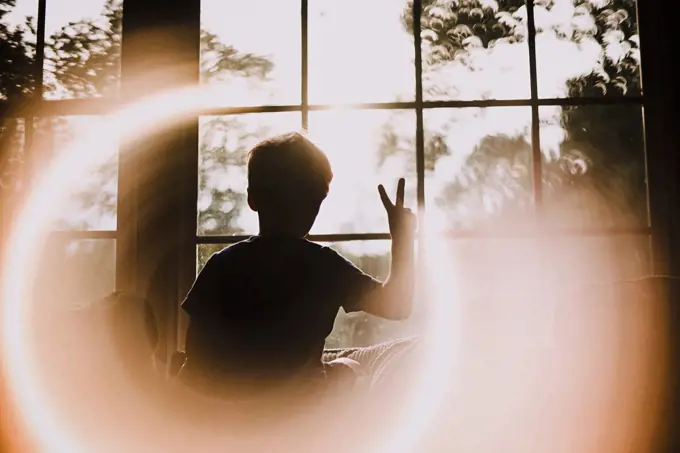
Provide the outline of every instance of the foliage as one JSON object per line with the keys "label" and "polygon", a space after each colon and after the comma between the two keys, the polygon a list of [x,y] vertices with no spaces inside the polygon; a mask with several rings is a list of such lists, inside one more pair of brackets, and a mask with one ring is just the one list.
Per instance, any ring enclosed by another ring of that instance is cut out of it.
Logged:
{"label": "foliage", "polygon": [[[542,130],[557,129],[562,136],[557,150],[543,149],[543,181],[547,196],[554,201],[571,200],[583,193],[598,193],[606,200],[618,200],[610,210],[642,210],[644,203],[637,181],[644,184],[643,145],[639,107],[578,106],[541,110]],[[564,94],[571,96],[627,96],[640,94],[639,53],[634,0],[537,0],[535,14],[538,19],[571,4],[570,21],[539,24],[539,36],[586,47],[595,43],[600,56],[598,65],[565,81]],[[423,0],[422,31],[426,96],[456,96],[431,81],[434,74],[453,62],[481,74],[485,69],[477,56],[508,46],[526,46],[526,13],[523,0]],[[478,204],[487,212],[483,222],[468,226],[488,226],[530,206],[531,173],[531,130],[525,129],[482,136],[465,157],[462,167],[437,193],[436,203],[449,214],[454,227],[459,209]],[[116,96],[119,86],[122,8],[121,0],[107,0],[99,20],[82,20],[65,25],[46,38],[44,81],[46,98],[83,98]],[[199,233],[212,235],[220,231],[243,232],[237,221],[246,206],[244,192],[234,180],[242,177],[248,144],[269,134],[268,128],[249,129],[237,115],[202,119],[200,126],[201,142],[199,171],[201,192],[209,195],[199,201]],[[35,31],[30,17],[22,26],[11,27],[2,21],[15,4],[15,0],[0,0],[0,98],[11,98],[30,94],[35,84]],[[219,82],[234,76],[266,81],[274,67],[268,57],[244,52],[220,41],[215,34],[202,29],[200,75],[203,83]],[[0,133],[0,149],[5,163],[0,170],[0,186],[16,186],[23,141],[23,120],[4,119]],[[88,209],[96,205],[98,217],[115,214],[117,162],[111,161],[99,170],[100,183],[87,187],[78,194],[77,204]],[[367,315],[357,314],[341,318],[329,340],[329,345],[367,344],[382,338],[380,330],[389,328]],[[425,167],[427,176],[432,176],[444,160],[457,154],[446,134],[451,121],[438,129],[426,130]],[[396,154],[412,155],[416,143],[388,122],[384,128],[377,167]],[[64,118],[41,119],[38,129],[48,137],[68,134],[72,124]],[[387,255],[347,255],[371,273],[386,272]],[[63,223],[63,227],[79,229],[94,228],[99,220],[83,218]],[[198,262],[203,263],[218,247],[199,247]],[[412,33],[412,4],[403,13],[403,26]],[[487,111],[474,112],[480,122],[493,122]]]}
{"label": "foliage", "polygon": [[0,0],[0,56],[0,98],[11,99],[29,93],[34,84],[34,73],[33,62],[35,51],[35,41],[30,39],[34,32],[32,24],[32,18],[28,17],[22,26],[10,27],[3,20],[15,5],[16,0]]}
{"label": "foliage", "polygon": [[[558,151],[543,146],[543,182],[549,203],[566,203],[573,199],[582,200],[584,194],[598,200],[595,204],[606,210],[597,218],[599,223],[632,221],[623,214],[633,212],[637,222],[644,214],[644,173],[642,123],[641,111],[638,107],[573,106],[561,108],[557,115],[550,115],[549,109],[541,109],[541,128],[546,130],[555,125],[563,136]],[[570,96],[628,96],[641,94],[639,40],[637,33],[635,0],[566,0],[542,0],[534,3],[538,42],[546,38],[581,46],[596,46],[599,54],[598,62],[587,71],[565,81],[564,94]],[[483,70],[478,64],[480,55],[515,45],[526,46],[527,15],[523,0],[460,0],[454,1],[424,0],[421,22],[424,60],[424,79],[452,62],[463,65],[473,72]],[[439,197],[440,207],[450,210],[455,218],[456,199],[463,197],[464,204],[501,190],[505,212],[526,207],[531,178],[529,155],[531,136],[528,130],[517,136],[484,137],[468,156],[459,176],[452,181]],[[432,171],[440,158],[454,154],[443,135],[436,131],[427,135],[426,151],[426,169]],[[425,85],[427,95],[456,97],[454,82],[454,92],[443,92],[437,84]],[[413,33],[412,3],[411,2],[403,15],[403,25]],[[568,14],[567,20],[542,20],[552,14]],[[539,86],[541,82],[541,61],[539,61]],[[467,181],[475,181],[475,188],[470,187]],[[608,202],[617,205],[605,207]],[[499,214],[490,210],[486,214]]]}
{"label": "foliage", "polygon": [[[27,18],[26,23],[18,27],[10,27],[3,20],[16,4],[15,0],[0,0],[0,57],[0,99],[14,99],[30,93],[34,79],[33,56],[35,51],[34,42],[27,39],[33,32],[31,18]],[[21,164],[23,160],[22,150],[24,124],[23,120],[6,118],[0,125],[0,196],[7,192],[13,192],[17,190]]]}

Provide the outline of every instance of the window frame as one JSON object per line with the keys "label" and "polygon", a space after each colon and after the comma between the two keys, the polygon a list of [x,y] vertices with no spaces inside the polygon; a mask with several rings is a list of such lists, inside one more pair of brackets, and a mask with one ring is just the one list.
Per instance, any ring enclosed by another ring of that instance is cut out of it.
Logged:
{"label": "window frame", "polygon": [[[310,104],[308,94],[308,0],[300,0],[301,26],[301,95],[299,104],[219,108],[200,111],[192,119],[186,142],[177,148],[182,155],[186,167],[167,170],[183,183],[179,189],[180,207],[169,228],[174,231],[172,247],[177,261],[173,275],[177,283],[172,291],[176,297],[164,309],[177,311],[178,304],[189,288],[195,276],[196,246],[203,244],[231,244],[248,237],[236,235],[205,236],[197,234],[198,120],[199,116],[270,113],[275,112],[301,112],[301,127],[307,128],[309,112],[334,109],[365,110],[406,109],[416,112],[415,141],[418,212],[425,211],[425,146],[423,117],[426,110],[446,108],[530,107],[532,114],[532,170],[534,207],[540,213],[543,206],[541,175],[541,152],[538,111],[541,106],[637,105],[642,106],[645,125],[648,207],[651,219],[650,226],[630,228],[566,228],[548,232],[553,236],[566,237],[636,235],[652,237],[654,252],[653,267],[654,273],[673,273],[667,254],[661,253],[672,234],[666,214],[670,201],[661,194],[670,176],[661,171],[664,165],[658,132],[651,140],[648,131],[649,123],[662,120],[658,112],[650,116],[647,107],[648,91],[641,96],[602,97],[541,98],[538,93],[534,0],[526,0],[528,29],[527,40],[529,56],[531,95],[525,99],[446,101],[424,101],[422,86],[422,48],[421,29],[422,1],[413,0],[415,95],[414,101],[400,102],[338,104]],[[122,94],[118,99],[106,98],[51,100],[43,99],[43,68],[45,41],[46,0],[38,0],[36,59],[36,88],[32,98],[16,101],[0,101],[0,114],[7,116],[24,116],[15,112],[37,112],[35,117],[104,114],[122,104],[123,100],[133,100],[136,95],[125,90],[139,71],[125,56],[135,31],[171,24],[179,27],[187,37],[195,38],[200,31],[200,0],[167,3],[161,0],[125,0],[122,35],[121,80]],[[137,291],[146,285],[134,276],[140,267],[139,256],[148,253],[143,226],[139,225],[141,207],[137,204],[144,189],[138,187],[133,176],[134,162],[119,161],[119,192],[132,194],[128,200],[118,200],[118,227],[111,231],[58,231],[55,236],[71,239],[117,239],[116,288]],[[659,9],[641,13],[638,5],[638,25],[642,39],[643,52],[642,77],[651,81],[660,70],[648,62],[655,60],[653,29],[649,17],[660,13]],[[390,239],[387,232],[367,232],[360,234],[327,234],[310,236],[311,240],[328,242]],[[443,235],[449,239],[479,239],[503,237],[501,233],[477,230],[450,230]],[[197,41],[192,50],[186,50],[175,62],[179,64],[200,62],[200,50]],[[26,121],[26,148],[30,161],[37,159],[32,148],[34,121]],[[535,232],[515,232],[514,237],[534,237]],[[196,74],[191,74],[185,81],[199,83],[196,64]],[[170,333],[167,338],[168,350],[172,350],[174,341]],[[177,314],[166,320],[177,327]],[[423,235],[419,235],[419,244],[424,251]]]}
{"label": "window frame", "polygon": [[[534,13],[534,0],[526,0],[528,29],[527,40],[529,56],[531,91],[530,97],[522,99],[504,99],[427,101],[423,100],[422,79],[422,45],[421,32],[422,0],[413,1],[415,94],[415,101],[335,104],[309,104],[308,99],[308,0],[301,0],[301,101],[300,105],[277,105],[219,108],[201,112],[201,115],[229,115],[286,112],[302,112],[302,129],[307,129],[309,112],[328,110],[408,110],[416,112],[416,150],[417,208],[419,213],[425,213],[425,146],[423,116],[426,110],[446,108],[530,107],[532,117],[532,191],[534,206],[539,216],[543,209],[542,160],[540,133],[539,108],[543,106],[635,105],[645,108],[645,95],[638,96],[541,98],[538,93],[538,82],[536,48],[536,33]],[[580,237],[629,235],[652,236],[654,224],[650,222],[647,226],[635,227],[573,228],[554,229],[541,233],[555,237]],[[333,242],[390,239],[389,233],[368,232],[366,233],[309,235],[309,240],[321,242]],[[446,239],[476,239],[509,237],[501,232],[470,229],[451,229],[441,234]],[[206,244],[231,244],[247,239],[249,235],[195,235],[196,246]],[[524,238],[537,236],[535,231],[516,232],[509,236]],[[419,238],[419,246],[424,250],[423,234]],[[646,186],[647,195],[649,199],[649,186]],[[646,209],[651,210],[650,202]],[[198,190],[194,196],[198,199]],[[648,152],[645,148],[645,159]]]}

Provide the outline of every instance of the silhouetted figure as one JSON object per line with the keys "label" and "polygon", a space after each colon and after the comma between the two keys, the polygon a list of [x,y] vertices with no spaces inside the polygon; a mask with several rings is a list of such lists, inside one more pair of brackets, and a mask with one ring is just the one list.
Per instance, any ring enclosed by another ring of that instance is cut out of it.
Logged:
{"label": "silhouetted figure", "polygon": [[328,160],[324,153],[301,133],[290,133],[262,141],[251,150],[248,161],[248,204],[259,216],[259,234],[222,250],[211,257],[198,277],[182,306],[190,318],[186,342],[187,362],[180,375],[190,381],[197,376],[216,382],[227,382],[239,390],[284,382],[301,382],[304,378],[324,379],[325,369],[321,359],[326,337],[330,334],[340,306],[347,312],[364,311],[387,319],[400,320],[410,316],[414,287],[414,261],[413,252],[416,216],[403,206],[405,181],[399,181],[395,203],[391,201],[381,185],[378,190],[387,212],[392,240],[391,273],[385,284],[368,275],[332,249],[309,241],[306,238],[328,193],[333,174]]}

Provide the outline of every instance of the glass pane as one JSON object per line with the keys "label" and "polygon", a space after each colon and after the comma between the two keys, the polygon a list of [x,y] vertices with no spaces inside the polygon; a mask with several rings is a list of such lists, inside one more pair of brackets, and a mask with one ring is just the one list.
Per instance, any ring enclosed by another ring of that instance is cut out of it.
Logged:
{"label": "glass pane", "polygon": [[0,200],[4,200],[5,198],[17,193],[21,189],[25,168],[25,120],[22,118],[6,118],[0,122]]}
{"label": "glass pane", "polygon": [[329,193],[311,233],[359,233],[388,231],[387,218],[376,188],[382,182],[390,196],[394,197],[398,179],[403,176],[407,179],[405,205],[415,210],[416,206],[415,112],[404,110],[364,110],[360,111],[327,111],[309,112],[309,134],[330,158],[334,176]]}
{"label": "glass pane", "polygon": [[637,2],[633,0],[596,1],[567,1],[535,2],[537,64],[539,97],[554,98],[586,96],[632,96],[641,94],[640,53],[637,19]]}
{"label": "glass pane", "polygon": [[493,228],[497,230],[517,226],[532,209],[531,110],[527,107],[497,107],[495,108],[433,109],[424,111],[425,151],[425,172],[427,220],[428,227],[439,231],[456,228]]}
{"label": "glass pane", "polygon": [[218,252],[228,246],[228,244],[201,244],[197,246],[197,256],[196,275],[198,275],[205,265],[210,257],[215,253]]}
{"label": "glass pane", "polygon": [[82,240],[52,240],[44,249],[38,276],[35,280],[41,283],[35,287],[35,294],[40,300],[44,299],[65,306],[92,302],[108,295],[114,291],[115,283],[115,271],[116,239],[84,239]]}
{"label": "glass pane", "polygon": [[[509,303],[517,298],[513,295],[524,294],[531,288],[545,291],[549,294],[572,291],[584,285],[638,278],[651,274],[651,258],[648,235],[635,236],[571,237],[503,239],[480,238],[476,239],[457,239],[442,241],[443,248],[450,254],[455,275],[451,281],[456,285],[451,290],[459,293],[461,301],[491,301],[497,297]],[[432,273],[441,265],[428,268]],[[511,304],[509,310],[522,308]]]}
{"label": "glass pane", "polygon": [[309,58],[309,102],[315,104],[402,101],[414,100],[415,75],[413,38],[403,19],[408,9],[408,0],[309,0],[308,52]]}
{"label": "glass pane", "polygon": [[442,248],[431,251],[431,256],[439,260],[447,258],[451,260],[448,266],[433,262],[428,262],[428,271],[433,274],[442,269],[453,270],[456,274],[451,280],[433,275],[431,282],[445,285],[450,283],[456,287],[444,289],[429,288],[439,294],[448,294],[452,291],[460,296],[460,300],[470,301],[490,299],[494,296],[505,294],[509,296],[513,289],[541,281],[539,272],[541,268],[537,266],[541,252],[550,248],[542,249],[537,241],[531,238],[475,238],[471,239],[449,239],[440,241]]}
{"label": "glass pane", "polygon": [[[71,175],[81,179],[63,206],[54,226],[55,229],[78,230],[116,230],[117,224],[118,143],[101,142],[100,147],[110,147],[110,153],[113,157],[90,173],[86,175]],[[37,121],[36,144],[41,144],[39,152],[41,156],[49,157],[50,147],[54,152],[58,152],[85,134],[97,134],[96,130],[102,130],[101,136],[105,136],[108,126],[105,118],[93,116],[71,116],[42,118]]]}
{"label": "glass pane", "polygon": [[277,134],[299,130],[301,125],[301,114],[296,112],[289,113],[272,113],[203,117],[200,120],[198,214],[198,234],[209,235],[226,235],[250,233],[258,233],[257,215],[248,208],[246,195],[247,185],[246,164],[247,154],[256,143]]}
{"label": "glass pane", "polygon": [[543,179],[547,219],[557,226],[594,228],[601,227],[648,226],[644,136],[642,110],[640,106],[618,105],[620,106],[594,106],[541,107],[541,144],[544,156]]}
{"label": "glass pane", "polygon": [[34,32],[37,22],[38,0],[19,0],[15,2],[3,1],[0,5],[0,43],[2,43],[2,50],[0,54],[0,99],[5,99],[32,92],[34,84],[34,71],[36,34]]}
{"label": "glass pane", "polygon": [[51,99],[85,98],[116,95],[119,87],[120,71],[120,53],[123,0],[49,0],[47,4],[46,17],[46,37],[44,71],[44,98]]}
{"label": "glass pane", "polygon": [[565,288],[574,288],[574,284],[583,284],[635,279],[652,275],[652,260],[649,236],[641,236],[580,237],[557,239],[550,241],[548,251],[551,264],[544,269],[546,280]]}
{"label": "glass pane", "polygon": [[270,0],[254,2],[244,2],[240,0],[201,0],[201,82],[217,85],[223,90],[219,101],[225,106],[299,104],[301,100],[301,14],[300,0]]}
{"label": "glass pane", "polygon": [[[524,0],[488,1],[484,0],[454,1],[424,0],[421,19],[423,63],[423,97],[426,101],[530,98],[529,55],[527,41],[526,9]],[[412,20],[407,19],[408,28],[412,31]]]}
{"label": "glass pane", "polygon": [[[416,328],[408,321],[389,321],[363,312],[359,312],[347,314],[341,309],[336,318],[333,330],[326,340],[326,348],[333,348],[366,346],[414,334]],[[329,243],[323,244],[331,247],[351,261],[365,272],[383,281],[388,277],[390,266],[390,241],[378,240],[380,241],[358,241]]]}

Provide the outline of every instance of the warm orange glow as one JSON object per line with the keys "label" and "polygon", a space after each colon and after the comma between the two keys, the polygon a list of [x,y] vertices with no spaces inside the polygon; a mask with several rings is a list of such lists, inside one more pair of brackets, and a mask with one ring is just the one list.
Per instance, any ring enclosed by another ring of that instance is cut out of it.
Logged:
{"label": "warm orange glow", "polygon": [[[163,413],[167,408],[151,396],[140,394],[131,381],[126,383],[119,366],[105,358],[112,355],[111,339],[104,337],[97,340],[99,328],[78,321],[77,309],[71,301],[60,298],[60,291],[49,294],[46,299],[37,298],[33,282],[37,275],[48,231],[80,179],[75,175],[88,175],[93,168],[109,159],[114,149],[96,145],[101,142],[138,138],[168,126],[179,118],[200,108],[211,107],[214,98],[209,90],[186,89],[160,95],[140,102],[106,117],[108,130],[94,130],[84,134],[58,153],[52,165],[38,180],[23,208],[8,239],[8,250],[3,262],[5,271],[2,279],[4,356],[10,365],[7,375],[13,403],[18,406],[40,447],[45,451],[89,451],[100,448],[101,439],[108,439],[110,431],[138,433],[126,440],[136,446],[151,442],[168,442],[168,449],[177,439],[170,432],[200,440],[203,445],[209,445],[211,436],[207,427],[183,425],[184,417],[181,413]],[[411,399],[426,409],[430,405],[432,378],[425,374],[423,383],[427,385],[428,393],[424,396],[421,391],[426,386],[415,386],[412,397],[403,397],[403,409],[407,408]],[[52,280],[59,282],[69,269],[55,268]],[[129,447],[120,444],[125,437],[120,437],[116,442],[106,441],[113,451]],[[429,363],[433,363],[438,349],[428,348]],[[404,431],[412,439],[418,438],[416,428]],[[442,377],[441,371],[425,367],[432,376]],[[294,431],[301,421],[293,420],[288,427]],[[318,409],[337,412],[341,406]],[[444,293],[454,294],[455,286]],[[397,445],[405,445],[405,437]],[[402,431],[395,426],[393,432]],[[394,441],[391,434],[387,440]]]}
{"label": "warm orange glow", "polygon": [[[568,276],[578,282],[584,275],[611,272],[618,263],[607,258],[606,248],[576,242],[562,246],[555,240],[496,241],[491,254],[482,247],[448,249],[435,234],[428,234],[428,290],[424,310],[428,313],[423,345],[414,359],[415,381],[403,383],[407,391],[390,397],[382,407],[351,414],[351,421],[369,427],[377,421],[361,419],[364,413],[393,423],[380,432],[384,451],[408,451],[430,442],[480,451],[602,451],[622,451],[627,442],[636,442],[642,452],[652,436],[663,388],[660,378],[664,365],[663,301],[655,299],[649,304],[626,304],[594,291],[586,303],[564,297],[545,263],[558,270],[567,250],[584,249],[577,272]],[[112,137],[84,136],[62,152],[36,184],[14,227],[3,263],[3,354],[9,365],[7,377],[13,401],[25,417],[43,451],[109,451],[142,449],[151,445],[173,452],[200,443],[202,450],[244,440],[215,435],[206,419],[198,423],[187,420],[187,414],[214,412],[217,403],[192,399],[191,406],[162,403],[164,397],[145,395],[110,361],[110,339],[92,340],[97,327],[76,322],[67,300],[33,301],[32,287],[49,225],[73,186],[74,175],[83,174],[107,158],[107,148],[94,146],[98,141],[122,137],[138,137],[167,125],[186,113],[211,104],[210,92],[187,89],[145,100],[107,117]],[[265,449],[280,441],[334,443],[333,437],[323,437],[313,423],[328,420],[328,409],[336,416],[349,408],[335,403],[304,411],[308,415],[293,419],[268,435],[260,435],[258,446]],[[351,439],[353,452],[361,448],[360,439]],[[171,393],[176,401],[186,401],[181,393]]]}
{"label": "warm orange glow", "polygon": [[[201,110],[233,105],[298,103],[299,69],[299,24],[289,17],[289,2],[275,2],[265,17],[255,8],[244,17],[224,14],[224,10],[247,2],[212,0],[204,10],[204,21],[228,42],[255,54],[274,54],[275,65],[271,78],[255,82],[236,76],[153,96],[99,118],[68,119],[79,127],[73,140],[59,144],[54,161],[36,181],[7,239],[0,283],[2,356],[6,363],[7,401],[16,407],[41,452],[190,451],[315,451],[408,453],[414,451],[616,453],[651,451],[664,400],[666,361],[665,300],[658,294],[638,298],[626,283],[580,289],[581,282],[612,281],[649,272],[647,268],[630,270],[633,250],[643,255],[649,250],[641,239],[602,238],[445,241],[437,234],[447,226],[471,225],[494,216],[515,193],[481,189],[448,211],[436,202],[452,181],[476,181],[462,170],[466,161],[487,137],[505,136],[529,146],[531,118],[529,107],[431,109],[424,116],[426,133],[441,135],[449,151],[426,171],[426,280],[418,309],[422,314],[422,344],[396,373],[393,393],[374,397],[334,394],[309,407],[286,406],[287,418],[254,434],[234,425],[234,415],[252,409],[200,397],[159,379],[150,390],[137,385],[119,362],[103,315],[84,318],[66,295],[79,291],[78,269],[56,265],[44,276],[49,230],[59,221],[94,228],[113,226],[112,214],[94,203],[78,203],[74,196],[86,184],[112,194],[116,178],[101,178],[96,170],[116,156],[118,142],[142,140]],[[310,136],[326,150],[337,175],[313,233],[384,232],[385,220],[375,188],[377,183],[394,184],[400,175],[409,178],[407,204],[415,208],[415,115],[413,111],[343,111],[310,111]],[[310,48],[310,102],[413,100],[412,39],[398,21],[405,2],[382,0],[370,3],[359,25],[366,30],[346,36],[336,32],[356,17],[344,2],[310,2]],[[527,42],[519,40],[470,51],[475,66],[451,60],[426,70],[424,88],[437,88],[445,99],[527,98],[529,87]],[[535,17],[542,30],[537,39],[541,97],[563,97],[566,80],[593,72],[603,47],[591,39],[578,43],[556,38],[557,34],[584,30],[593,25],[575,12],[571,1],[559,0],[551,11],[542,10]],[[230,150],[246,148],[261,135],[299,128],[300,113],[231,115],[237,127],[226,127],[202,136],[202,140]],[[214,204],[215,191],[245,192],[245,171],[235,163],[221,166],[201,155],[202,185],[198,195],[199,228],[218,228],[216,219],[201,219],[200,214]],[[589,207],[597,214],[604,204],[597,194],[587,193],[551,207],[550,224],[580,226]],[[560,125],[562,107],[545,107],[540,110],[542,152],[549,163],[559,158],[567,131]],[[398,131],[396,151],[378,165],[385,124]],[[157,378],[145,352],[128,345],[145,380]],[[386,253],[384,241],[345,245],[368,255]],[[255,216],[244,209],[233,222],[248,233],[256,229]],[[512,162],[500,161],[487,173],[516,171]],[[513,219],[512,228],[535,228],[534,218]],[[132,317],[125,333],[135,339],[141,326]],[[621,41],[604,50],[614,55],[623,51]],[[378,36],[369,50],[366,41],[369,32]],[[510,226],[503,220],[494,225],[500,231]],[[390,25],[375,25],[374,20],[390,20]],[[522,10],[505,20],[520,20]],[[493,10],[496,1],[482,2]],[[224,201],[219,210],[232,210]]]}

